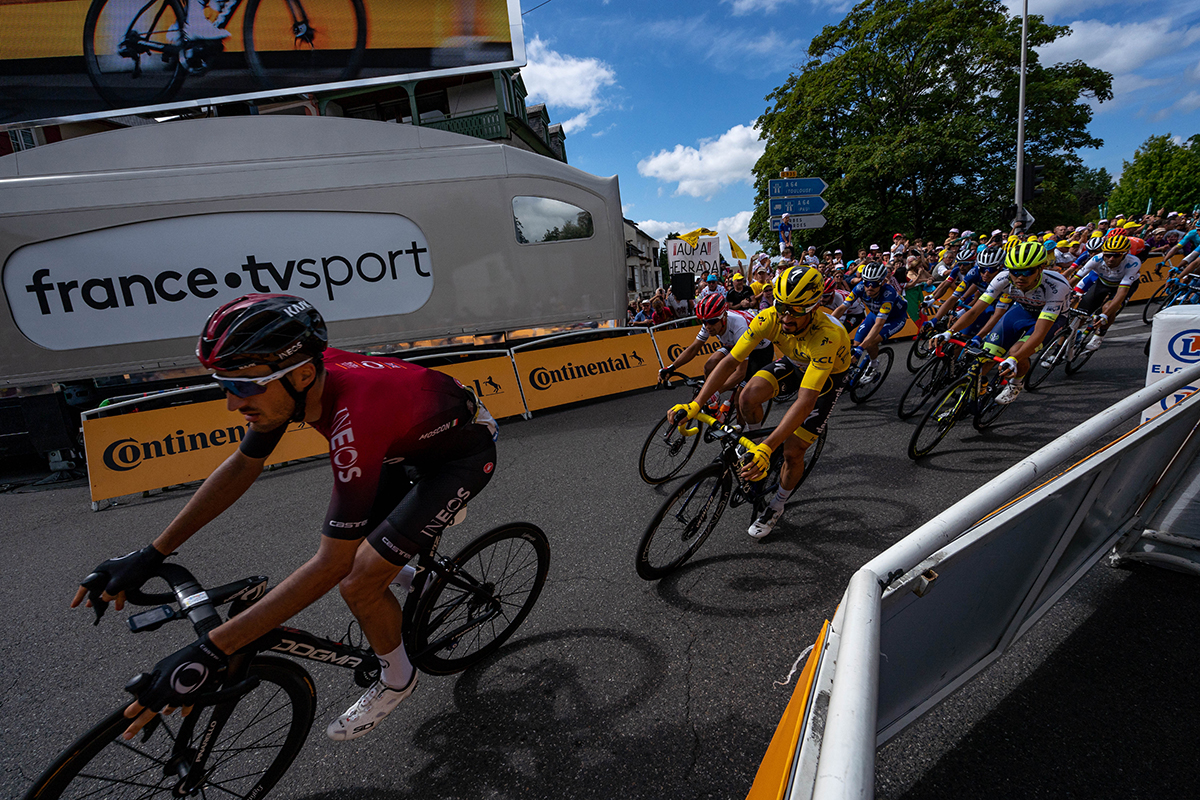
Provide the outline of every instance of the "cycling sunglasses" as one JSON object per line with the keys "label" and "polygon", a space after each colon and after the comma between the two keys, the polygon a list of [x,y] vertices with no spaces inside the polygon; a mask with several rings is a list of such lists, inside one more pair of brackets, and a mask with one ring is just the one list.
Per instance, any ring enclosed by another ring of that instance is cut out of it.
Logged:
{"label": "cycling sunglasses", "polygon": [[794,316],[801,316],[807,313],[803,308],[796,306],[784,303],[780,301],[774,301],[773,306],[777,313],[781,315],[786,314]]}
{"label": "cycling sunglasses", "polygon": [[243,399],[264,393],[271,382],[278,380],[290,372],[312,361],[311,357],[289,367],[267,375],[253,378],[234,378],[214,376],[214,380],[226,392]]}
{"label": "cycling sunglasses", "polygon": [[1010,269],[1008,270],[1011,276],[1022,277],[1029,277],[1035,275],[1042,267],[1030,267],[1032,268],[1020,269]]}
{"label": "cycling sunglasses", "polygon": [[1126,254],[1124,253],[1103,253],[1103,258],[1108,259],[1123,259]]}
{"label": "cycling sunglasses", "polygon": [[883,285],[883,281],[878,280],[872,281],[864,280],[860,282],[866,288],[877,288]]}

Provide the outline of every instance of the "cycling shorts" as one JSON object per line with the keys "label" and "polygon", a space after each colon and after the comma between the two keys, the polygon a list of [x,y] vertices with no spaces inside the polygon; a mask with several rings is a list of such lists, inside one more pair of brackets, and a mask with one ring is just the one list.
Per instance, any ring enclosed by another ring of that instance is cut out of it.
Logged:
{"label": "cycling shorts", "polygon": [[[907,313],[889,315],[881,330],[881,342],[887,342],[891,336],[896,335],[905,325],[908,320]],[[869,332],[877,320],[876,312],[869,312],[855,332],[853,338],[856,344],[865,340]]]}
{"label": "cycling shorts", "polygon": [[747,367],[745,375],[747,379],[768,366],[774,360],[775,352],[774,347],[767,347],[763,348],[755,348],[746,359]]}
{"label": "cycling shorts", "polygon": [[[1102,280],[1094,280],[1085,289],[1077,307],[1081,310],[1090,313],[1098,312],[1103,305],[1113,298],[1120,287],[1116,285],[1105,284]],[[1132,291],[1127,294],[1125,301],[1128,302]]]}
{"label": "cycling shorts", "polygon": [[[1039,317],[1018,304],[1014,304],[985,339],[985,349],[997,356],[1003,356],[1012,347],[1019,342],[1028,339]],[[1065,323],[1068,315],[1058,315],[1046,336],[1035,352],[1039,351]]]}
{"label": "cycling shorts", "polygon": [[[479,426],[485,434],[486,441],[477,453],[454,460],[426,466],[408,467],[403,463],[385,463],[382,470],[374,504],[365,530],[371,531],[365,538],[382,558],[401,567],[415,556],[432,552],[441,536],[456,514],[488,484],[495,470],[496,447],[485,427]],[[346,539],[360,538],[347,531]]]}
{"label": "cycling shorts", "polygon": [[[849,369],[839,373],[831,374],[822,388],[813,409],[793,434],[807,444],[812,444],[825,428],[829,415],[845,387],[849,374]],[[798,392],[805,369],[787,358],[780,358],[756,373],[754,377],[760,377],[772,384],[775,389],[774,397],[791,395]]]}

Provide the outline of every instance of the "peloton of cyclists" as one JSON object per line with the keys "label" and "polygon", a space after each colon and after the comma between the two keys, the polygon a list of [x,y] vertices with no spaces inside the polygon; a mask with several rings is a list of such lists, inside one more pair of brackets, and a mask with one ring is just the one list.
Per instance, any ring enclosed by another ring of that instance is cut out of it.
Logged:
{"label": "peloton of cyclists", "polygon": [[[216,309],[206,322],[196,353],[225,391],[228,409],[243,414],[248,431],[237,449],[204,482],[162,534],[142,550],[103,562],[95,571],[109,578],[99,598],[81,586],[72,603],[113,600],[122,609],[125,591],[141,587],[173,551],[228,508],[251,487],[291,422],[306,422],[328,439],[334,476],[333,493],[316,554],[252,606],[156,664],[124,715],[132,719],[124,737],[129,739],[159,712],[188,706],[227,669],[228,655],[251,643],[337,586],[382,664],[381,676],[358,701],[329,725],[326,733],[335,740],[353,739],[370,731],[417,687],[417,674],[403,649],[401,607],[388,587],[410,559],[433,548],[458,511],[488,484],[494,472],[496,423],[472,392],[447,375],[393,358],[359,355],[327,347],[326,325],[317,310],[303,298],[278,294],[246,295]],[[419,469],[422,477],[411,489],[404,465]]]}
{"label": "peloton of cyclists", "polygon": [[[705,399],[722,386],[763,342],[773,342],[785,355],[754,374],[740,395],[739,408],[744,419],[753,424],[761,423],[763,403],[795,387],[796,398],[773,431],[749,453],[750,459],[741,472],[744,478],[760,481],[767,473],[773,451],[784,448],[779,487],[768,505],[748,529],[749,536],[760,540],[775,528],[786,502],[803,476],[804,454],[821,433],[846,382],[850,361],[850,340],[845,328],[836,319],[820,310],[825,280],[818,269],[799,264],[782,270],[773,282],[774,306],[760,312],[750,323],[747,331],[709,375],[698,396]],[[698,402],[673,406],[668,414],[693,420],[701,410]]]}
{"label": "peloton of cyclists", "polygon": [[1085,348],[1090,351],[1098,350],[1108,329],[1130,297],[1140,278],[1141,261],[1129,252],[1130,242],[1126,236],[1118,233],[1109,235],[1102,240],[1101,252],[1087,261],[1079,271],[1081,278],[1074,291],[1081,294],[1077,307],[1085,312],[1098,314],[1100,324],[1097,331],[1085,344]]}
{"label": "peloton of cyclists", "polygon": [[[957,309],[961,309],[960,315],[970,308],[976,298],[983,294],[1000,269],[1005,254],[997,247],[989,247],[979,252],[975,265],[966,272],[950,295],[941,305],[933,316],[923,324],[926,329],[931,329],[937,326],[938,322]],[[986,336],[994,327],[1010,304],[1008,295],[999,298],[969,326],[960,333],[964,338],[981,337]]]}
{"label": "peloton of cyclists", "polygon": [[[853,350],[855,358],[868,358],[868,370],[864,372],[862,380],[869,383],[877,374],[877,359],[880,346],[903,328],[907,321],[907,300],[888,280],[888,270],[885,264],[870,262],[862,269],[861,278],[851,291],[851,296],[861,302],[867,311],[866,317],[855,331],[853,339]],[[853,303],[848,298],[832,312],[835,318],[841,318],[849,309]]]}

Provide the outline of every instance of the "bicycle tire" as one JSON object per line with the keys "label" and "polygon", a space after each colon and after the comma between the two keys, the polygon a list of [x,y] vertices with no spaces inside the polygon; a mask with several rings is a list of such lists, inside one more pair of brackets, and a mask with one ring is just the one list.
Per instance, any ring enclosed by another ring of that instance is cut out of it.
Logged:
{"label": "bicycle tire", "polygon": [[[248,67],[265,89],[291,89],[350,80],[357,76],[365,58],[367,29],[365,8],[361,0],[264,0],[249,0],[244,16],[243,43]],[[305,6],[316,11],[306,28],[294,18],[293,4],[308,16]],[[353,18],[353,25],[340,28],[334,25],[313,24],[317,19],[345,21]],[[299,45],[305,36],[311,36],[307,49]]]}
{"label": "bicycle tire", "polygon": [[861,404],[871,397],[876,392],[886,379],[891,370],[894,359],[894,353],[892,349],[887,347],[881,347],[876,362],[880,367],[877,371],[877,378],[869,383],[863,383],[861,373],[850,389],[851,400],[857,404]]}
{"label": "bicycle tire", "polygon": [[909,349],[906,360],[906,365],[909,372],[916,373],[926,364],[933,351],[929,341],[932,335],[932,330],[928,334],[922,329],[914,339]]}
{"label": "bicycle tire", "polygon": [[[1063,360],[1066,352],[1066,347],[1071,331],[1069,327],[1056,334],[1052,341],[1039,352],[1030,356],[1030,367],[1023,379],[1024,388],[1031,391],[1037,389]],[[1044,366],[1043,362],[1049,357],[1049,366]]]}
{"label": "bicycle tire", "polygon": [[1076,332],[1077,341],[1074,344],[1074,353],[1065,359],[1064,368],[1067,375],[1073,375],[1079,372],[1092,356],[1095,351],[1086,349],[1085,345],[1092,335],[1089,331],[1086,337],[1080,335],[1084,332]]}
{"label": "bicycle tire", "polygon": [[1175,293],[1173,289],[1166,284],[1164,284],[1157,289],[1146,302],[1143,308],[1142,319],[1144,324],[1151,324],[1154,316],[1166,305]]}
{"label": "bicycle tire", "polygon": [[[222,728],[205,765],[205,779],[196,794],[209,786],[210,796],[262,798],[284,774],[302,748],[315,716],[315,686],[300,665],[278,657],[256,656],[249,668],[249,674],[257,677],[260,685],[235,701],[230,718]],[[117,792],[137,787],[137,798],[170,797],[180,778],[166,775],[181,736],[187,737],[182,747],[194,746],[206,733],[206,723],[215,709],[229,708],[225,705],[194,710],[171,731],[177,717],[161,719],[144,740],[144,733],[125,743],[120,736],[131,721],[124,717],[123,705],[70,745],[25,794],[25,800],[52,800],[75,797],[113,797]],[[246,770],[250,765],[245,759],[268,762],[262,770]],[[262,744],[282,732],[286,733],[277,745]],[[292,717],[281,725],[277,715],[288,709]],[[134,762],[134,772],[126,772],[119,766],[126,761]],[[104,791],[105,782],[112,783],[111,791]]]}
{"label": "bicycle tire", "polygon": [[[454,564],[477,584],[484,586],[491,592],[495,609],[489,609],[480,604],[473,592],[455,585],[444,575],[438,575],[416,600],[415,610],[404,628],[406,649],[414,665],[430,675],[447,675],[463,671],[496,651],[522,624],[535,604],[547,578],[550,560],[550,547],[547,537],[538,527],[528,523],[515,522],[492,529],[468,544],[453,559]],[[485,621],[477,621],[479,613],[497,609],[500,614]]]}
{"label": "bicycle tire", "polygon": [[994,424],[999,417],[1010,404],[1002,404],[995,402],[995,398],[1003,386],[998,376],[994,370],[988,377],[988,384],[986,390],[981,391],[977,398],[976,409],[972,419],[972,424],[976,431],[982,431]]}
{"label": "bicycle tire", "polygon": [[[645,580],[655,580],[665,576],[682,565],[695,553],[708,537],[719,521],[729,500],[732,486],[732,477],[724,464],[717,462],[708,465],[690,476],[666,499],[651,519],[639,543],[635,562],[637,574]],[[695,508],[696,516],[687,520],[681,518]],[[678,513],[671,514],[678,504]],[[671,521],[682,523],[678,528]],[[666,553],[660,559],[659,551]]]}
{"label": "bicycle tire", "polygon": [[676,476],[688,462],[697,448],[701,438],[699,434],[686,437],[665,416],[655,426],[647,437],[640,452],[638,466],[641,479],[651,485],[657,485],[667,482]]}
{"label": "bicycle tire", "polygon": [[[135,58],[121,55],[118,50],[122,42],[136,32],[137,38],[168,45],[172,38],[179,40],[180,23],[186,18],[181,0],[163,0],[142,6],[104,0],[93,0],[85,19],[83,37],[84,63],[90,82],[104,101],[114,108],[132,107],[157,104],[169,101],[179,90],[187,74],[177,52],[164,56],[149,50]],[[127,21],[120,17],[131,9],[138,13],[133,20]]]}
{"label": "bicycle tire", "polygon": [[918,370],[900,398],[897,411],[899,419],[906,420],[914,416],[945,382],[948,376],[948,369],[942,359],[937,359],[932,361],[928,361]]}
{"label": "bicycle tire", "polygon": [[[917,460],[929,454],[953,427],[957,422],[970,389],[971,376],[967,375],[959,378],[949,385],[940,398],[924,415],[913,433],[908,446],[908,454],[911,459]],[[924,435],[928,428],[928,435]]]}

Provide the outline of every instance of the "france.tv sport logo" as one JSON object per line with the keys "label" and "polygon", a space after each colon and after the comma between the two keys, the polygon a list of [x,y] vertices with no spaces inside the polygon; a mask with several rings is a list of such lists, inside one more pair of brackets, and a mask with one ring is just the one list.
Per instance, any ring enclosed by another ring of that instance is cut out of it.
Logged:
{"label": "france.tv sport logo", "polygon": [[1193,329],[1180,332],[1171,338],[1168,344],[1168,352],[1171,357],[1181,362],[1191,364],[1200,362],[1200,330]]}

